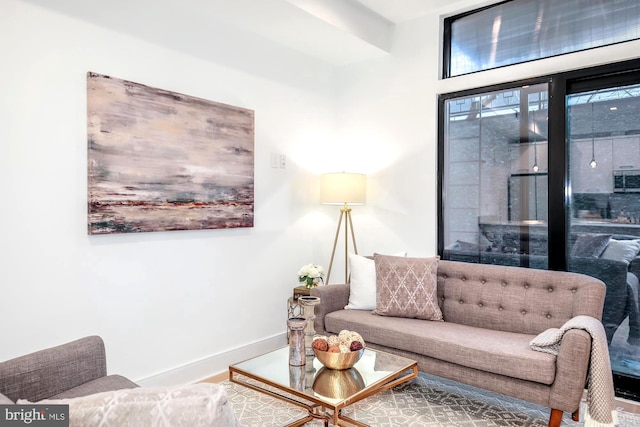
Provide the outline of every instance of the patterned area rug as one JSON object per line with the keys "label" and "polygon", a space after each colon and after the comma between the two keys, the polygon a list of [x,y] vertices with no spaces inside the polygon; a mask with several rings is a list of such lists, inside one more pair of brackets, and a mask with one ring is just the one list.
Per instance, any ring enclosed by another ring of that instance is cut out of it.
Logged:
{"label": "patterned area rug", "polygon": [[[548,424],[549,409],[523,401],[426,374],[421,373],[415,379],[385,392],[370,397],[347,408],[342,412],[347,416],[374,427],[417,426],[435,427],[446,426],[474,427],[511,426],[544,427]],[[301,418],[305,415],[306,411],[296,406],[252,390],[244,386],[225,381],[221,383],[226,387],[235,412],[242,426],[249,427],[282,426]],[[624,427],[640,426],[640,414],[632,414],[618,409],[619,426]],[[584,426],[583,420],[577,423],[572,421],[569,414],[565,414],[562,426]],[[319,420],[305,424],[314,427],[324,425]],[[579,415],[584,418],[584,401]]]}

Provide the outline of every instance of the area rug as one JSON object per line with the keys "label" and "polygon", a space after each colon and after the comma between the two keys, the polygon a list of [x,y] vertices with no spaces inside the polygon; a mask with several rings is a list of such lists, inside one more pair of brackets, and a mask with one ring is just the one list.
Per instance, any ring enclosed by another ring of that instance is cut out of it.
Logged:
{"label": "area rug", "polygon": [[[370,397],[343,410],[343,414],[373,427],[417,426],[436,427],[446,426],[475,427],[511,426],[526,427],[544,427],[548,425],[549,409],[523,401],[426,374],[420,373],[418,377],[406,383],[384,392]],[[296,406],[250,389],[243,386],[226,381],[222,383],[227,389],[230,401],[242,426],[249,427],[282,426],[301,418],[305,415],[306,411]],[[620,427],[640,427],[640,414],[634,414],[618,409]],[[569,414],[565,414],[562,426],[584,426],[583,420],[577,423],[572,421]],[[310,427],[323,426],[321,421],[312,421],[305,425]],[[582,419],[585,410],[583,401],[580,414]]]}

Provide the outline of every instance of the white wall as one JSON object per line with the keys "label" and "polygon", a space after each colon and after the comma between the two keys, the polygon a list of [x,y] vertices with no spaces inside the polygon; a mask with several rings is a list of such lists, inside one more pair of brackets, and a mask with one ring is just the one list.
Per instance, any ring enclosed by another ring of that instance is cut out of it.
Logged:
{"label": "white wall", "polygon": [[341,149],[359,157],[369,180],[369,204],[356,214],[365,216],[367,222],[356,232],[367,237],[374,236],[363,244],[363,253],[375,252],[381,246],[392,245],[394,250],[408,250],[409,255],[435,255],[437,240],[437,95],[452,92],[635,58],[640,50],[640,40],[616,45],[444,80],[439,78],[441,66],[440,56],[441,16],[449,16],[472,7],[477,1],[459,1],[447,9],[437,10],[425,17],[397,25],[392,55],[383,59],[356,64],[340,69],[338,94],[340,106],[339,127],[339,140],[348,146]]}
{"label": "white wall", "polygon": [[[310,262],[327,263],[335,218],[333,209],[319,205],[318,172],[313,160],[314,138],[331,139],[335,131],[335,105],[332,67],[266,42],[253,48],[243,45],[242,38],[227,33],[237,49],[220,50],[220,63],[209,62],[15,0],[4,0],[0,8],[0,88],[0,233],[3,250],[0,259],[0,361],[91,334],[101,335],[106,341],[109,369],[146,384],[199,379],[224,370],[227,363],[251,356],[251,352],[284,343],[286,324],[286,299],[291,295],[299,266]],[[87,234],[87,198],[86,71],[92,71],[164,89],[255,110],[255,227],[248,229],[190,231],[91,236]],[[271,153],[291,154],[286,169],[270,168]],[[173,370],[170,379],[152,377]]]}

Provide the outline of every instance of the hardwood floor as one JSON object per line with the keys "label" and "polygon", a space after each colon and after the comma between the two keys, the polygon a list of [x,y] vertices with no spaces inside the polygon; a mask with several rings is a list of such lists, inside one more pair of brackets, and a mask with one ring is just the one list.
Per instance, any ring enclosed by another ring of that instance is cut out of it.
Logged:
{"label": "hardwood floor", "polygon": [[215,383],[218,383],[229,379],[229,375],[228,371],[222,373],[205,379],[199,382]]}

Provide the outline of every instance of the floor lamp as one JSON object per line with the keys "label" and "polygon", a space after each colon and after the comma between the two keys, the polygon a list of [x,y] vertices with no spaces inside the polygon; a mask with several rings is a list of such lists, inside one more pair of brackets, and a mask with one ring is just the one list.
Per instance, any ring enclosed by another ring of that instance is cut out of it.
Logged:
{"label": "floor lamp", "polygon": [[348,205],[364,205],[366,201],[366,175],[354,173],[338,172],[340,173],[330,173],[321,175],[321,204],[341,205],[339,219],[333,244],[332,252],[325,284],[329,284],[330,276],[335,255],[338,239],[343,221],[344,225],[345,240],[344,244],[345,258],[345,283],[348,283],[348,248],[349,234],[351,234],[355,254],[357,254],[357,248],[351,215],[351,209]]}

